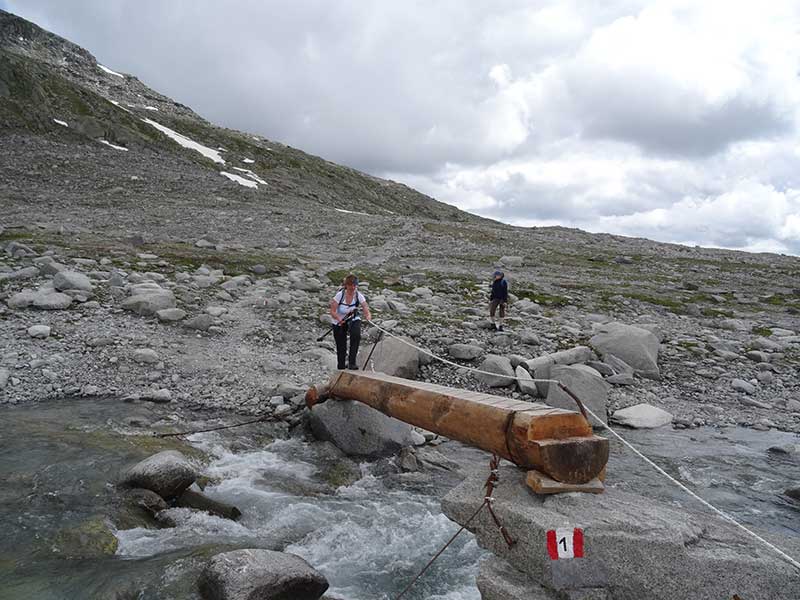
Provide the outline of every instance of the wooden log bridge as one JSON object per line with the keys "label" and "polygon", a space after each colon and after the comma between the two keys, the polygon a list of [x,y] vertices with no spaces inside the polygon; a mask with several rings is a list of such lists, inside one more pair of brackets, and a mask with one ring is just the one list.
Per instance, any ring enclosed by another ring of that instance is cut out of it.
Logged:
{"label": "wooden log bridge", "polygon": [[537,492],[571,491],[575,485],[594,482],[595,486],[584,491],[602,491],[602,485],[595,478],[603,478],[609,452],[608,440],[594,435],[590,423],[578,412],[497,396],[404,379],[383,374],[358,371],[338,371],[327,385],[310,387],[306,395],[306,403],[310,408],[330,397],[359,401],[391,417],[496,454],[531,472],[528,478],[529,485]]}

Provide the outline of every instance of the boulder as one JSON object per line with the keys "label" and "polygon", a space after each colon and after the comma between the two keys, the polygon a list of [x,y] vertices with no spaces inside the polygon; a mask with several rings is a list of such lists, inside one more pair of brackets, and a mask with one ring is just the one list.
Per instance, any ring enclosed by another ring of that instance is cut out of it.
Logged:
{"label": "boulder", "polygon": [[[524,361],[523,365],[532,377],[538,379],[549,379],[550,368],[554,363],[550,355],[544,355],[542,356]],[[548,382],[537,382],[538,395],[546,398],[548,390]]]}
{"label": "boulder", "polygon": [[[800,578],[795,567],[761,544],[756,544],[738,529],[704,511],[695,511],[687,505],[675,506],[655,499],[626,492],[612,485],[599,495],[574,493],[547,495],[534,495],[525,483],[525,472],[509,464],[499,468],[501,485],[494,490],[492,506],[498,518],[516,540],[514,548],[508,548],[490,515],[484,510],[468,523],[485,496],[485,473],[472,474],[443,498],[441,504],[443,514],[475,533],[476,542],[523,576],[512,578],[520,589],[512,595],[504,595],[509,589],[488,588],[485,580],[479,583],[485,600],[624,599],[670,600],[683,599],[731,599],[735,594],[744,599],[793,600],[800,597]],[[556,530],[556,544],[573,532],[579,526],[584,534],[583,558],[553,560],[546,550],[549,531]],[[481,567],[483,579],[489,574]],[[534,581],[529,587],[526,577]]]}
{"label": "boulder", "polygon": [[461,360],[474,360],[480,357],[484,352],[483,348],[477,345],[456,343],[452,345],[448,348],[448,353],[454,358]]}
{"label": "boulder", "polygon": [[122,479],[121,484],[131,487],[147,489],[159,494],[162,498],[169,499],[177,497],[197,479],[197,473],[183,454],[177,451],[170,450],[158,453],[138,463],[127,470]]}
{"label": "boulder", "polygon": [[595,358],[590,348],[583,346],[577,346],[569,349],[552,353],[549,356],[553,364],[562,365],[571,365],[586,362]]}
{"label": "boulder", "polygon": [[326,578],[300,557],[293,554],[261,549],[243,549],[218,554],[212,558],[202,571],[199,583],[200,592],[203,600],[318,600],[329,586]]}
{"label": "boulder", "polygon": [[756,392],[756,387],[750,383],[741,379],[733,379],[731,382],[731,386],[734,390],[748,394],[752,394]]}
{"label": "boulder", "polygon": [[190,319],[182,324],[185,328],[198,331],[207,331],[215,324],[215,318],[209,314],[201,314]]}
{"label": "boulder", "polygon": [[175,307],[176,303],[175,297],[172,291],[163,289],[158,286],[154,286],[159,289],[145,289],[131,296],[123,301],[122,308],[143,316],[150,316],[155,315],[158,311]]}
{"label": "boulder", "polygon": [[190,489],[186,489],[175,501],[175,505],[179,507],[190,508],[203,511],[213,515],[236,521],[242,514],[240,510],[236,507],[213,499],[199,492],[194,491]]}
{"label": "boulder", "polygon": [[168,308],[156,312],[157,318],[162,322],[174,322],[179,321],[186,317],[186,311],[178,308]]}
{"label": "boulder", "polygon": [[607,363],[607,355],[616,356],[632,367],[637,375],[652,379],[660,379],[660,371],[657,363],[659,348],[658,338],[650,331],[641,328],[616,322],[597,326],[598,333],[590,339],[590,345],[600,353]]}
{"label": "boulder", "polygon": [[33,301],[33,306],[43,310],[63,310],[69,308],[73,301],[72,297],[66,294],[56,292],[52,293],[48,293],[47,291],[38,291]]}
{"label": "boulder", "polygon": [[615,411],[611,418],[613,422],[626,426],[639,429],[642,428],[657,428],[671,423],[673,419],[673,415],[657,407],[644,403]]}
{"label": "boulder", "polygon": [[515,380],[515,373],[510,360],[506,357],[495,355],[487,355],[480,365],[479,369],[489,373],[473,373],[474,377],[483,383],[491,387],[506,387],[514,384]]}
{"label": "boulder", "polygon": [[35,325],[28,328],[27,331],[28,335],[32,338],[39,339],[44,339],[49,337],[51,332],[51,327],[44,325]]}
{"label": "boulder", "polygon": [[330,441],[346,454],[352,456],[379,457],[393,455],[402,448],[414,444],[411,425],[392,418],[364,404],[349,400],[330,400],[312,407],[310,421],[313,433],[317,439]]}
{"label": "boulder", "polygon": [[519,267],[523,266],[524,262],[523,257],[519,256],[502,256],[499,260],[500,265],[507,267]]}
{"label": "boulder", "polygon": [[[578,397],[585,407],[597,416],[605,425],[608,421],[607,414],[608,384],[600,377],[573,366],[559,365],[553,365],[550,369],[549,378],[559,381]],[[557,385],[549,384],[545,403],[554,407],[575,411],[579,410],[575,401]],[[595,419],[590,420],[594,426],[598,425]]]}
{"label": "boulder", "polygon": [[93,286],[90,279],[82,273],[74,271],[61,271],[56,273],[53,279],[53,284],[56,289],[60,291],[69,290],[79,290],[89,292],[93,292]]}
{"label": "boulder", "polygon": [[515,374],[517,378],[517,385],[520,392],[532,396],[538,396],[538,390],[531,376],[523,366],[520,365],[515,368]]}
{"label": "boulder", "polygon": [[[405,343],[394,337],[385,336],[376,346],[371,358],[373,362],[375,371],[407,379],[416,379],[419,368],[419,352],[408,344],[414,344],[413,340],[407,337],[401,338]],[[363,345],[359,353],[359,367],[363,364],[372,347],[368,345]]]}
{"label": "boulder", "polygon": [[26,267],[15,271],[0,273],[0,282],[7,280],[14,280],[31,279],[40,275],[40,270],[36,267]]}

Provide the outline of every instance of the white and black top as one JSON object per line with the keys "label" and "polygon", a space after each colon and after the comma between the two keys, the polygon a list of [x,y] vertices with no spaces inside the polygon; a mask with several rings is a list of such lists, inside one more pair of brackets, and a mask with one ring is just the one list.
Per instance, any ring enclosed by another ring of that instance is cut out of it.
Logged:
{"label": "white and black top", "polygon": [[[364,295],[357,291],[355,293],[350,304],[346,300],[346,290],[341,290],[335,294],[333,299],[338,305],[336,311],[340,318],[346,317],[348,313],[362,304],[366,303],[366,299]],[[353,320],[361,320],[360,314],[356,314],[353,318]]]}

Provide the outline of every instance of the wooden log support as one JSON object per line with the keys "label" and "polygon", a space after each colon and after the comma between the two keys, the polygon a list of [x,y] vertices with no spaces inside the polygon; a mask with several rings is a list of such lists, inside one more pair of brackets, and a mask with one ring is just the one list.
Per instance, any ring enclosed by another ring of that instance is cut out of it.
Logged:
{"label": "wooden log support", "polygon": [[383,374],[358,371],[338,371],[326,386],[310,388],[305,397],[309,407],[329,397],[356,400],[402,421],[477,447],[502,457],[526,469],[534,469],[559,482],[571,484],[585,484],[601,474],[608,460],[608,440],[594,435],[591,425],[580,413],[529,402],[394,377]]}

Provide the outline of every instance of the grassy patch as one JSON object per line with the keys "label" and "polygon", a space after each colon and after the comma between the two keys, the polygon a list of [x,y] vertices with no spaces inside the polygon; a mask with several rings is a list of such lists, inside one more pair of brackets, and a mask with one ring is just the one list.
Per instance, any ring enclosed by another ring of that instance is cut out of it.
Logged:
{"label": "grassy patch", "polygon": [[623,293],[625,297],[647,303],[663,307],[677,314],[685,313],[685,308],[682,301],[665,297],[659,297],[638,293],[629,293]]}
{"label": "grassy patch", "polygon": [[772,335],[772,331],[769,327],[764,327],[754,326],[751,331],[753,334],[764,337],[768,337]]}

